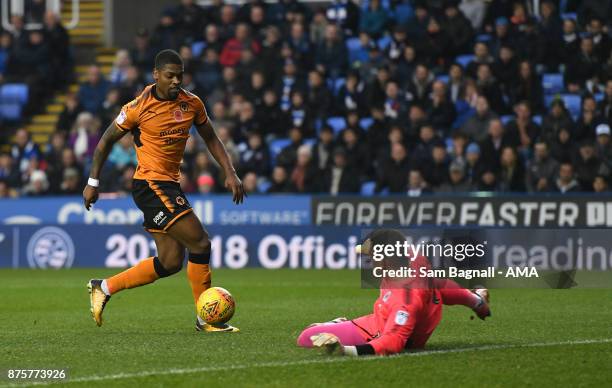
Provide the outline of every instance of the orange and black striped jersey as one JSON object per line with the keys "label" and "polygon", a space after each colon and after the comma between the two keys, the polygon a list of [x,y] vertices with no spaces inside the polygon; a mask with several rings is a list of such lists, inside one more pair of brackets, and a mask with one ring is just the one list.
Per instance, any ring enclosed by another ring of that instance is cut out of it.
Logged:
{"label": "orange and black striped jersey", "polygon": [[117,127],[123,130],[132,132],[138,161],[138,165],[134,175],[134,179],[169,181],[179,182],[179,168],[192,125],[202,125],[209,119],[203,103],[200,98],[181,88],[178,97],[174,100],[164,100],[159,98],[155,92],[155,85],[148,85],[140,96],[122,107],[121,111],[115,120]]}

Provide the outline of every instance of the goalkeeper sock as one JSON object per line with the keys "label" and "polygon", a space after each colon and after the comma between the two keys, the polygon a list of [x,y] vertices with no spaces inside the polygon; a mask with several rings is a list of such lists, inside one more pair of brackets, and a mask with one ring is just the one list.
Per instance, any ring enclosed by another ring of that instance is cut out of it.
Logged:
{"label": "goalkeeper sock", "polygon": [[169,276],[171,273],[164,268],[157,257],[150,257],[139,262],[137,265],[126,270],[105,280],[110,295],[114,294],[122,290],[142,286],[153,282],[162,277]]}
{"label": "goalkeeper sock", "polygon": [[187,274],[192,291],[194,302],[197,303],[197,301],[202,292],[209,288],[211,284],[211,271],[209,266],[210,252],[202,253],[198,254],[190,252],[187,269]]}

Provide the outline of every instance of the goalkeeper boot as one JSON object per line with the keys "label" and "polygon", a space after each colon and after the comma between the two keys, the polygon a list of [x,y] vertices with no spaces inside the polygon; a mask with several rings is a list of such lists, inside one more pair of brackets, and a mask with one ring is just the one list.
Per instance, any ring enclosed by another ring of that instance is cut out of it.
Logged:
{"label": "goalkeeper boot", "polygon": [[484,288],[478,288],[471,290],[473,293],[480,297],[480,302],[477,306],[472,309],[481,320],[485,320],[486,317],[490,317],[492,314],[489,306],[490,302],[490,295],[488,289]]}
{"label": "goalkeeper boot", "polygon": [[203,321],[197,316],[195,327],[196,331],[213,332],[226,332],[235,333],[241,331],[236,327],[232,326],[226,323],[220,324],[209,324]]}
{"label": "goalkeeper boot", "polygon": [[94,320],[98,326],[102,326],[102,317],[103,311],[105,307],[111,296],[105,293],[102,288],[102,279],[91,279],[87,285],[90,297],[90,311]]}

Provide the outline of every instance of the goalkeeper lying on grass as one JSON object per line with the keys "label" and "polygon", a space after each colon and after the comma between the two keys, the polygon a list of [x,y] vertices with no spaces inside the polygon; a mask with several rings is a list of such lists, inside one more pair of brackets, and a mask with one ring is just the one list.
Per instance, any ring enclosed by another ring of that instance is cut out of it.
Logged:
{"label": "goalkeeper lying on grass", "polygon": [[[486,289],[477,289],[473,291],[463,288],[453,281],[448,279],[417,278],[402,279],[402,283],[388,279],[381,281],[379,298],[375,301],[373,313],[351,320],[339,318],[329,322],[312,324],[301,333],[297,341],[298,346],[324,348],[330,354],[357,356],[362,355],[386,355],[398,353],[408,349],[422,349],[440,321],[442,313],[442,305],[463,305],[473,310],[479,318],[484,319],[490,315],[488,292]],[[357,249],[362,254],[370,255],[373,246],[380,244],[393,244],[406,241],[403,234],[394,230],[378,230],[371,233]],[[418,273],[420,267],[430,268],[430,263],[425,257],[419,256],[409,264]],[[410,260],[402,258],[407,264]]]}

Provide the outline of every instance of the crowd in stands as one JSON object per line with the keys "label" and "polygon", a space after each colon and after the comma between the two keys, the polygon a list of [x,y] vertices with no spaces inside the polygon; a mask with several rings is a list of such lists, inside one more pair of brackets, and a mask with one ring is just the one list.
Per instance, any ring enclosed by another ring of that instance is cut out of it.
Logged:
{"label": "crowd in stands", "polygon": [[[426,193],[483,191],[502,192],[608,192],[612,168],[611,122],[612,118],[612,39],[609,33],[612,5],[608,0],[565,1],[459,0],[404,1],[367,0],[357,4],[347,0],[335,0],[319,8],[293,0],[270,4],[255,0],[238,7],[217,1],[204,8],[189,0],[163,11],[157,23],[139,29],[132,46],[119,50],[110,76],[103,76],[98,66],[92,64],[78,93],[69,97],[45,152],[32,143],[26,130],[18,130],[11,153],[0,155],[0,195],[80,194],[96,141],[121,108],[150,83],[154,56],[159,49],[175,48],[186,64],[182,87],[200,96],[249,193],[391,193],[416,196]],[[180,183],[187,193],[223,192],[223,176],[197,134],[187,142]],[[113,149],[101,180],[103,190],[129,193],[136,160],[131,136],[125,136]],[[3,33],[1,42],[17,40]]]}

